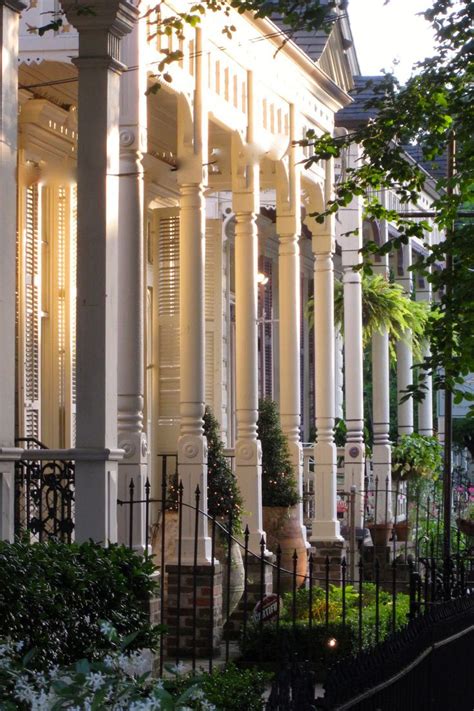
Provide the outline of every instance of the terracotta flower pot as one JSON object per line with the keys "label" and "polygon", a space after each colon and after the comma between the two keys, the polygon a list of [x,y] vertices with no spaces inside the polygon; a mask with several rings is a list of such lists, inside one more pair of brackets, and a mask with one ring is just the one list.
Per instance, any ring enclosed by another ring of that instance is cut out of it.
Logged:
{"label": "terracotta flower pot", "polygon": [[465,535],[474,537],[474,520],[458,518],[457,523],[459,530]]}
{"label": "terracotta flower pot", "polygon": [[[166,510],[165,517],[165,540],[164,559],[165,565],[173,560],[176,556],[179,527],[179,519],[177,510]],[[152,528],[151,542],[155,565],[161,568],[162,542],[162,518],[160,514],[159,521]]]}
{"label": "terracotta flower pot", "polygon": [[[281,568],[289,571],[293,571],[295,549],[297,554],[297,588],[304,584],[304,577],[307,571],[307,551],[299,519],[299,511],[297,506],[291,507],[263,507],[263,527],[265,531],[268,549],[275,553],[279,544],[281,549]],[[293,582],[293,576],[289,574],[282,574],[280,580],[280,592],[287,592],[292,590]]]}
{"label": "terracotta flower pot", "polygon": [[402,542],[406,542],[410,540],[411,527],[407,521],[406,521],[395,524],[395,527],[394,525],[397,541]]}
{"label": "terracotta flower pot", "polygon": [[373,543],[375,547],[386,547],[389,541],[393,528],[393,523],[388,522],[386,523],[373,524],[370,528]]}

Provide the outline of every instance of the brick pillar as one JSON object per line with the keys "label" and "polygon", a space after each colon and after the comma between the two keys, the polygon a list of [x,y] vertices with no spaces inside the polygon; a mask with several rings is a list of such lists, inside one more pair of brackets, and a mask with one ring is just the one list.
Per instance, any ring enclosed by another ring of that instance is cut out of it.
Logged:
{"label": "brick pillar", "polygon": [[344,554],[344,541],[319,541],[314,543],[312,547],[313,559],[313,574],[315,582],[320,586],[324,585],[326,577],[326,563],[328,557],[329,559],[329,581],[332,583],[340,583],[342,578],[341,560]]}
{"label": "brick pillar", "polygon": [[[168,581],[167,592],[167,602],[165,620],[168,630],[166,637],[166,650],[168,658],[185,657],[192,657],[193,645],[194,603],[194,580],[196,580],[196,657],[207,657],[219,651],[222,637],[222,572],[220,566],[216,564],[214,570],[214,575],[212,579],[212,566],[208,565],[189,566],[167,565],[166,569]],[[211,598],[211,584],[213,584],[213,631],[212,650],[210,643]],[[177,636],[178,606],[178,586],[180,590],[179,613],[179,647]]]}

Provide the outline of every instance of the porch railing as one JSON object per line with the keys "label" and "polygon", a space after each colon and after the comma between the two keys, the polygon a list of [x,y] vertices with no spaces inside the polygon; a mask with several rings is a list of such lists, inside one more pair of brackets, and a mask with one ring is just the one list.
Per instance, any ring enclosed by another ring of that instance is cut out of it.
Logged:
{"label": "porch railing", "polygon": [[17,536],[29,535],[31,539],[41,542],[50,537],[54,537],[61,541],[70,543],[73,537],[74,525],[75,477],[75,462],[63,458],[64,453],[60,450],[50,450],[36,438],[23,438],[16,440],[16,446],[26,446],[21,458],[15,462],[15,516],[14,529]]}

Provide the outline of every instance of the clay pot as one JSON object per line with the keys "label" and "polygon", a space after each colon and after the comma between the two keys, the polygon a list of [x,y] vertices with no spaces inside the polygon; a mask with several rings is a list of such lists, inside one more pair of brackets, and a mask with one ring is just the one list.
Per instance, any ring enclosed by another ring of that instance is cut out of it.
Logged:
{"label": "clay pot", "polygon": [[[166,510],[165,517],[165,565],[175,559],[176,561],[178,534],[179,536],[178,515],[178,510]],[[162,538],[162,529],[161,525],[162,517],[160,516],[159,522],[153,526],[151,542],[155,565],[161,568]]]}
{"label": "clay pot", "polygon": [[[281,568],[293,572],[295,549],[297,554],[297,588],[305,583],[304,577],[307,571],[307,550],[300,523],[298,506],[292,507],[263,507],[263,527],[266,534],[267,548],[275,554],[279,544],[281,549]],[[280,580],[280,592],[288,592],[292,590],[293,584],[293,576],[282,572]]]}
{"label": "clay pot", "polygon": [[[231,564],[229,584],[230,595],[229,596],[229,617],[236,608],[242,597],[244,590],[244,568],[241,548],[237,542],[232,541],[231,546]],[[227,614],[228,567],[228,555],[229,549],[227,536],[218,529],[216,529],[215,552],[215,556],[221,565],[222,573],[222,584],[223,588],[222,607],[223,618],[225,619]]]}
{"label": "clay pot", "polygon": [[386,547],[390,539],[393,527],[393,523],[387,522],[388,523],[373,524],[370,528],[371,535],[373,543],[375,547]]}
{"label": "clay pot", "polygon": [[403,521],[405,522],[396,523],[394,527],[397,541],[400,542],[406,542],[410,540],[411,527],[407,521]]}

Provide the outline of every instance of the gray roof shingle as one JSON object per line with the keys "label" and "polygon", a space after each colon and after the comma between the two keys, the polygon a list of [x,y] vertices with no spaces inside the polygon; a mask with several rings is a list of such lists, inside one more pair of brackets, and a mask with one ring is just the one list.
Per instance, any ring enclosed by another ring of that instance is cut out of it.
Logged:
{"label": "gray roof shingle", "polygon": [[350,92],[353,102],[337,112],[335,118],[336,126],[342,126],[348,128],[354,128],[365,123],[371,118],[375,116],[376,112],[375,108],[366,108],[367,102],[374,97],[374,85],[381,84],[386,78],[382,75],[370,76],[367,75],[363,76],[354,76],[354,89]]}

